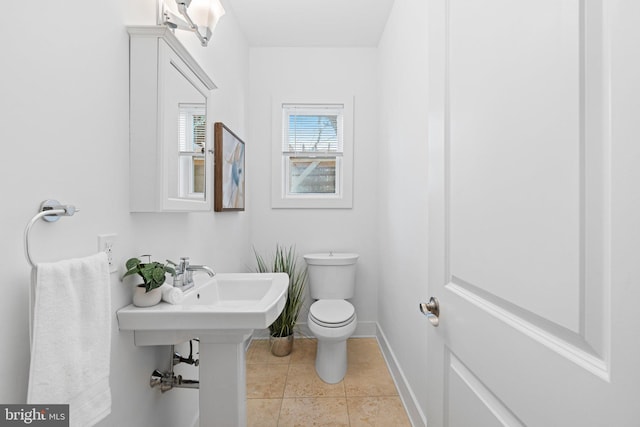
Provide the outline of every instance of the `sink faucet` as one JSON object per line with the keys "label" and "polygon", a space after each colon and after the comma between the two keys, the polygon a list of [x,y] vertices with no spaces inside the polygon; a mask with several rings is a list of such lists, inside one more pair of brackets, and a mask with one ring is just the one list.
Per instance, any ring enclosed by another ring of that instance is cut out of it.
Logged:
{"label": "sink faucet", "polygon": [[174,287],[185,291],[193,287],[195,283],[193,279],[193,271],[205,271],[211,278],[216,274],[210,267],[202,265],[191,265],[189,262],[189,257],[181,257],[179,265],[171,262],[171,264],[175,265],[175,274],[173,283]]}

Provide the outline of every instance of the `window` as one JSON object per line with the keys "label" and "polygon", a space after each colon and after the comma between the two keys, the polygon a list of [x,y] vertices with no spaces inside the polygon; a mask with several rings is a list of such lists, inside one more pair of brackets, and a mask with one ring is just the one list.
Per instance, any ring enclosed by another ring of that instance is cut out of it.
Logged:
{"label": "window", "polygon": [[272,201],[272,207],[320,208],[351,207],[352,148],[351,133],[345,130],[352,128],[350,124],[351,118],[350,103],[299,103],[279,102],[273,107],[278,109],[276,114],[280,119],[280,126],[275,126],[274,135],[274,158],[274,190]]}
{"label": "window", "polygon": [[288,197],[296,195],[340,195],[341,160],[343,153],[343,105],[327,106],[309,106],[284,104],[283,109],[283,127],[284,131],[282,149],[285,169],[284,178],[285,191]]}

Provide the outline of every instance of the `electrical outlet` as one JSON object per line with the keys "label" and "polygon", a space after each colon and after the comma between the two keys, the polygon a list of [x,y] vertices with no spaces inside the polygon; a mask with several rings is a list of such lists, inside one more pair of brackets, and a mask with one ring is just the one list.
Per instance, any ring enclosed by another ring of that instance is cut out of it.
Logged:
{"label": "electrical outlet", "polygon": [[114,249],[117,234],[102,234],[98,236],[98,250],[106,253],[107,255],[109,267],[109,272],[112,273],[117,272],[118,269],[116,263],[116,259]]}

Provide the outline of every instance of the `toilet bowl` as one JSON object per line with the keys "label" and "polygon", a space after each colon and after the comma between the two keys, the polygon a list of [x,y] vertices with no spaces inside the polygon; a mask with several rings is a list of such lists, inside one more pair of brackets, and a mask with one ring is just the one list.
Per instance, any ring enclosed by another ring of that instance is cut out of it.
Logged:
{"label": "toilet bowl", "polygon": [[354,333],[357,323],[354,306],[345,300],[317,300],[310,308],[307,325],[318,341],[318,345],[315,365],[318,376],[324,381],[331,384],[338,383],[344,378],[347,368],[347,339]]}
{"label": "toilet bowl", "polygon": [[308,267],[310,294],[315,301],[310,308],[308,318],[308,327],[318,341],[315,365],[318,376],[324,381],[332,384],[340,382],[345,376],[347,368],[347,340],[355,331],[357,324],[357,319],[354,306],[347,299],[353,297],[355,286],[355,265],[358,254],[330,254],[312,254],[304,256]]}

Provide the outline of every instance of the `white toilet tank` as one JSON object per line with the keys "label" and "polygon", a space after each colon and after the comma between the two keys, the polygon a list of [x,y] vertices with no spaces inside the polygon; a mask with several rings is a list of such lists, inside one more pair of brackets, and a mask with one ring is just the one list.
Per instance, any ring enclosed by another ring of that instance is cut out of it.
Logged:
{"label": "white toilet tank", "polygon": [[304,255],[307,266],[310,295],[313,300],[323,299],[348,299],[354,297],[355,287],[355,279],[356,263],[359,255],[354,253],[316,253]]}

